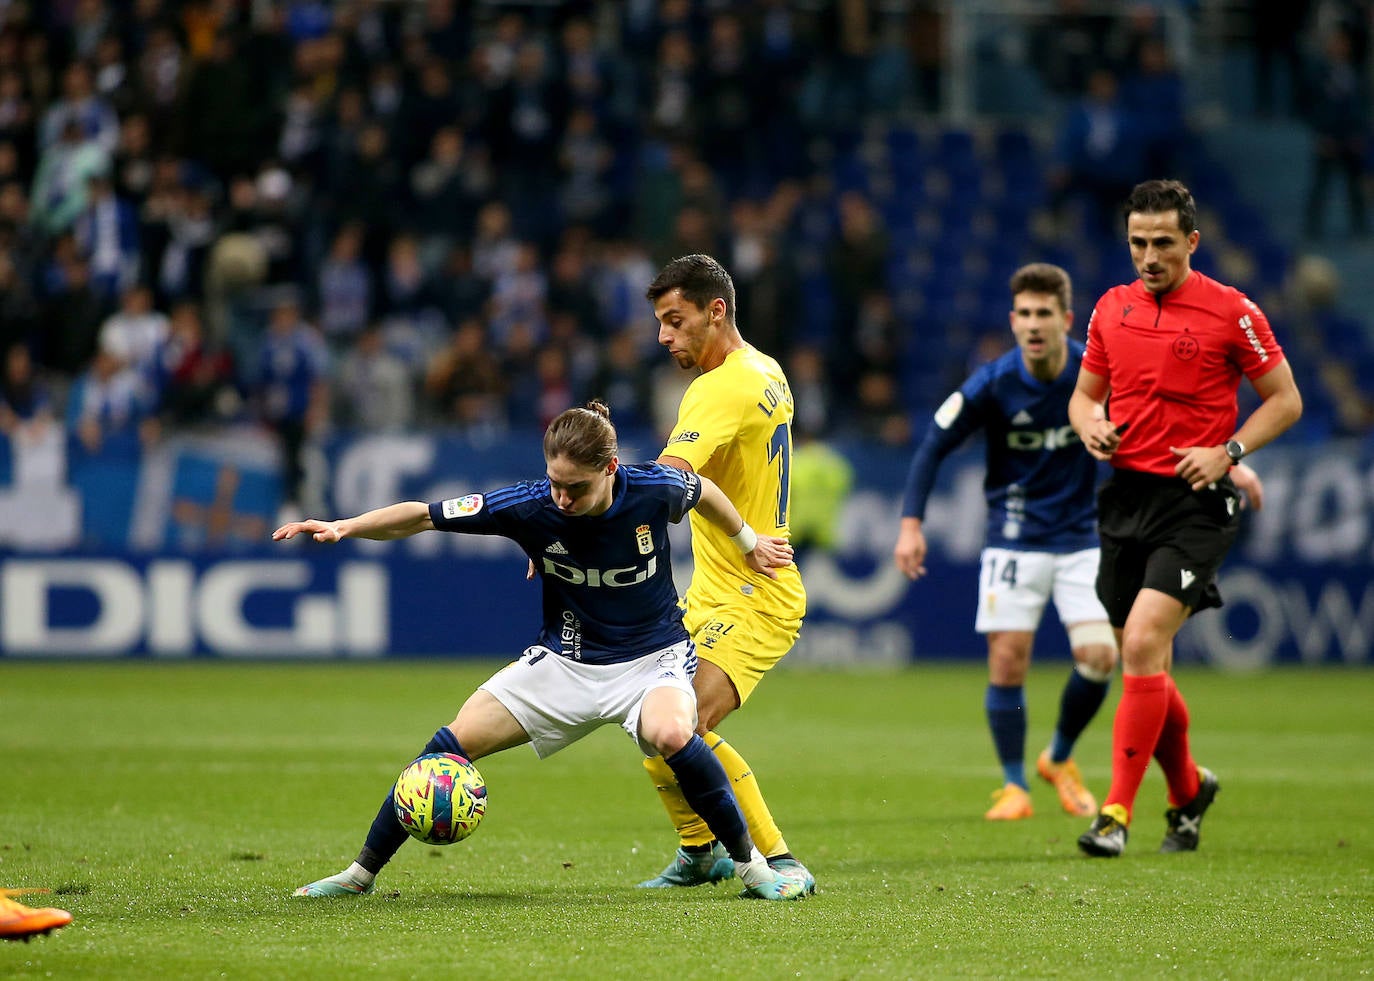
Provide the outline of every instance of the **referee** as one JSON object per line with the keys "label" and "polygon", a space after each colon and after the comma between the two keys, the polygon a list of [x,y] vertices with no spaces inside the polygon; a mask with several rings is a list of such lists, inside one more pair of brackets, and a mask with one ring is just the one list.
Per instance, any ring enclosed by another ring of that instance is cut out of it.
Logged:
{"label": "referee", "polygon": [[[1191,612],[1222,605],[1214,578],[1238,531],[1241,498],[1229,472],[1246,455],[1274,440],[1297,421],[1303,408],[1293,375],[1261,309],[1245,295],[1190,268],[1199,240],[1196,205],[1187,187],[1174,180],[1150,180],[1135,186],[1125,205],[1127,241],[1138,280],[1112,288],[1099,299],[1089,323],[1085,353],[1069,408],[1070,422],[1091,455],[1114,466],[1098,497],[1101,556],[1096,588],[1118,639],[1123,669],[1122,695],[1113,721],[1112,782],[1100,812],[1077,844],[1088,856],[1118,857],[1125,848],[1135,799],[1151,757],[1160,761],[1171,800],[1162,852],[1192,851],[1198,847],[1201,820],[1219,789],[1215,775],[1194,763],[1188,742],[1189,711],[1171,675],[1173,639]],[[1262,401],[1238,429],[1237,393],[1243,375]]]}

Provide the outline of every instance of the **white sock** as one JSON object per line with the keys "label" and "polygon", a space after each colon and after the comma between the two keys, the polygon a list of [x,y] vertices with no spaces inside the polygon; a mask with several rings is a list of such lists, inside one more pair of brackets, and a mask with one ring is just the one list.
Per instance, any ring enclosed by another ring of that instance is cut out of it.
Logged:
{"label": "white sock", "polygon": [[336,877],[345,880],[364,888],[372,884],[375,879],[375,874],[366,869],[355,861],[345,870]]}
{"label": "white sock", "polygon": [[769,867],[765,858],[755,846],[751,851],[750,861],[746,862],[735,861],[736,876],[747,886],[751,887],[771,882],[776,877],[776,873]]}

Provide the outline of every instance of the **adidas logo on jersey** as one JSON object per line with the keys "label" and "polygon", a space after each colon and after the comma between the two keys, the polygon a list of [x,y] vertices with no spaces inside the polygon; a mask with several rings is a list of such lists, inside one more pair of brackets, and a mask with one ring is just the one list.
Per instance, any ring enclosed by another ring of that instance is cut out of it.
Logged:
{"label": "adidas logo on jersey", "polygon": [[1012,425],[1022,426],[1032,424],[1033,418],[1029,412],[1023,409],[1014,415],[1011,420]]}
{"label": "adidas logo on jersey", "polygon": [[565,555],[569,554],[567,548],[560,541],[556,541],[545,549],[546,553],[558,555]]}
{"label": "adidas logo on jersey", "polygon": [[1184,590],[1190,587],[1195,580],[1195,574],[1188,570],[1180,570],[1181,586]]}

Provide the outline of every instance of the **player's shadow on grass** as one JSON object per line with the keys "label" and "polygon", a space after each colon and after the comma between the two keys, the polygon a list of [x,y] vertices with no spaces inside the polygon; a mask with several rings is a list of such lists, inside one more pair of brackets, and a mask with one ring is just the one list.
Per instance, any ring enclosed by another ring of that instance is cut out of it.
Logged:
{"label": "player's shadow on grass", "polygon": [[[630,902],[660,902],[665,899],[682,900],[685,894],[679,890],[640,890],[625,886],[608,886],[595,883],[563,885],[550,884],[546,887],[522,891],[499,892],[487,890],[419,889],[379,890],[372,896],[346,900],[352,902],[375,903],[379,900],[394,909],[423,909],[435,905],[449,910],[465,903],[480,905],[485,908],[508,906],[523,909],[542,907],[562,910],[570,906],[619,908]],[[739,888],[730,889],[731,882],[726,882],[718,889],[707,891],[696,889],[689,894],[691,898],[716,896],[726,894],[733,897]]]}

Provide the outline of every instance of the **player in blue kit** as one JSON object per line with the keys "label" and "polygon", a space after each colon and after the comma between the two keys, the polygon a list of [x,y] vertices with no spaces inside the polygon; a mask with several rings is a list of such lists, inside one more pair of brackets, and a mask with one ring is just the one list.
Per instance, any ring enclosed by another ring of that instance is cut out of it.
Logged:
{"label": "player in blue kit", "polygon": [[[786,539],[755,534],[721,490],[705,477],[658,464],[620,465],[616,435],[603,402],[565,411],[551,423],[544,436],[545,478],[430,504],[407,501],[337,521],[307,520],[287,523],[272,534],[279,542],[304,533],[323,543],[351,537],[386,541],[432,530],[503,536],[514,540],[529,557],[542,581],[542,624],[534,644],[470,695],[453,722],[437,731],[420,753],[452,753],[473,760],[528,742],[542,759],[608,723],[620,724],[647,756],[662,755],[697,811],[728,850],[747,897],[775,900],[797,899],[806,894],[805,882],[771,868],[754,844],[723,767],[696,732],[696,702],[692,683],[697,661],[695,645],[685,629],[672,576],[668,527],[694,509],[726,531],[753,570],[771,578],[792,559]],[[371,893],[376,875],[408,838],[388,793],[354,862],[345,871],[299,888],[296,895],[317,897]]]}
{"label": "player in blue kit", "polygon": [[1067,337],[1073,320],[1070,276],[1058,266],[1038,263],[1019,268],[1011,278],[1010,325],[1018,347],[979,369],[939,408],[911,462],[894,558],[899,569],[913,580],[925,575],[924,513],[940,461],[979,428],[986,433],[987,540],[982,554],[976,629],[987,636],[989,671],[984,707],[1005,780],[985,818],[1016,821],[1033,815],[1024,763],[1027,718],[1024,688],[1035,632],[1051,595],[1067,633],[1075,665],[1062,691],[1059,715],[1051,745],[1038,757],[1037,772],[1056,788],[1064,811],[1077,816],[1096,815],[1096,803],[1071,756],[1075,742],[1102,705],[1118,655],[1113,634],[1095,589],[1099,554],[1094,496],[1098,465],[1082,447],[1068,421],[1068,403],[1075,385],[1084,345]]}

